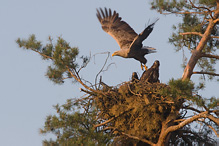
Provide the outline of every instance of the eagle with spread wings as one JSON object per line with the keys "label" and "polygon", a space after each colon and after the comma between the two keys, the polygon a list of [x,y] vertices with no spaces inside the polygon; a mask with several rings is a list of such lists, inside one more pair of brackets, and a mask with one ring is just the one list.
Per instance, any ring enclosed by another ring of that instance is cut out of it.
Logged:
{"label": "eagle with spread wings", "polygon": [[147,69],[146,65],[147,61],[144,56],[147,54],[156,52],[156,49],[151,47],[145,46],[143,46],[142,42],[147,38],[152,31],[155,24],[158,20],[157,18],[153,23],[149,25],[139,34],[138,34],[124,21],[122,21],[122,19],[116,11],[111,12],[111,9],[109,9],[105,8],[105,9],[101,8],[97,9],[97,17],[100,22],[102,26],[102,29],[110,35],[116,40],[120,47],[120,50],[116,51],[111,55],[114,56],[119,56],[125,58],[133,58],[137,60],[141,63],[142,70],[144,65],[146,71]]}

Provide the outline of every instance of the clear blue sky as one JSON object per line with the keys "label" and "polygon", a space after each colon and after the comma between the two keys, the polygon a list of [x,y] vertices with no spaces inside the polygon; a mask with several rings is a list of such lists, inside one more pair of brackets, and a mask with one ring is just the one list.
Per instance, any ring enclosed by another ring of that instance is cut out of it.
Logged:
{"label": "clear blue sky", "polygon": [[[157,53],[146,56],[148,60],[147,65],[150,67],[155,60],[159,60],[161,65],[160,70],[160,80],[166,84],[170,78],[181,78],[183,70],[181,67],[182,59],[182,52],[176,53],[172,45],[168,44],[168,38],[172,32],[172,25],[180,22],[180,18],[174,15],[164,16],[154,11],[151,11],[147,0],[140,0],[136,1],[132,0],[75,0],[6,0],[0,2],[0,65],[1,69],[0,76],[0,113],[1,117],[0,124],[0,145],[5,146],[41,146],[43,139],[52,137],[51,135],[43,136],[39,134],[39,128],[43,127],[46,115],[56,113],[52,106],[58,103],[63,104],[67,99],[82,96],[78,88],[82,87],[78,84],[73,84],[69,81],[62,85],[55,85],[45,77],[47,66],[51,63],[48,61],[43,61],[39,55],[31,51],[21,50],[15,42],[18,37],[27,38],[31,34],[35,34],[37,38],[45,43],[49,35],[55,39],[60,35],[73,46],[79,47],[80,51],[80,55],[86,55],[100,53],[108,51],[113,52],[120,49],[115,40],[103,31],[96,17],[96,8],[101,7],[107,7],[117,11],[124,20],[129,23],[137,33],[140,33],[145,27],[149,20],[153,20],[158,17],[160,18],[148,39],[144,41],[144,45],[151,46],[157,49]],[[109,59],[109,63],[116,63],[107,71],[102,74],[104,83],[111,85],[116,85],[130,79],[132,72],[136,71],[141,75],[140,63],[132,59],[124,59],[120,57],[114,57]],[[92,82],[105,61],[106,55],[96,55],[95,59],[92,59],[87,68],[82,71],[82,77]],[[214,95],[218,96],[219,92],[217,82],[208,83],[208,90],[203,91],[203,95],[208,96]],[[196,81],[198,78],[191,78]]]}

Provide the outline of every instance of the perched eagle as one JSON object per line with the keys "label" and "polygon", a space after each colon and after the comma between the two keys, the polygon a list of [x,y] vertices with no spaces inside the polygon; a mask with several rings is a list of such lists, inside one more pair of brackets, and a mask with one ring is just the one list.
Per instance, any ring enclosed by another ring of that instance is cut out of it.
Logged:
{"label": "perched eagle", "polygon": [[140,79],[140,82],[146,82],[153,83],[160,82],[159,79],[159,68],[160,64],[158,60],[156,60],[152,66],[146,71],[145,70]]}
{"label": "perched eagle", "polygon": [[112,12],[110,8],[107,11],[106,7],[104,10],[100,8],[101,9],[97,9],[97,17],[101,24],[102,25],[102,29],[110,35],[116,40],[120,47],[120,50],[113,53],[112,56],[120,56],[126,58],[133,58],[141,62],[141,67],[143,70],[143,65],[147,70],[146,65],[147,60],[144,56],[144,55],[156,52],[154,48],[146,46],[143,46],[142,42],[147,38],[152,31],[155,23],[159,20],[157,18],[155,22],[154,22],[145,28],[143,32],[138,35],[126,22],[121,20],[121,17],[119,17],[119,14],[115,11]]}

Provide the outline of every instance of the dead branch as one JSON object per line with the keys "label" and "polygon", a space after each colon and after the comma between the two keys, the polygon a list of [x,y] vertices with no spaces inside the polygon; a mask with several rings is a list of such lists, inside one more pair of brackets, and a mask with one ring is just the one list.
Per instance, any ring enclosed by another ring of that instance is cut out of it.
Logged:
{"label": "dead branch", "polygon": [[[97,79],[101,72],[103,72],[104,69],[107,63],[108,59],[110,55],[110,52],[105,52],[107,53],[107,57],[102,67],[98,73],[97,74],[95,78],[95,86],[97,83]],[[97,87],[96,88],[97,90]]]}
{"label": "dead branch", "polygon": [[209,72],[205,72],[201,71],[202,72],[193,72],[193,74],[203,74],[204,75],[205,74],[215,76],[219,76],[219,74]]}

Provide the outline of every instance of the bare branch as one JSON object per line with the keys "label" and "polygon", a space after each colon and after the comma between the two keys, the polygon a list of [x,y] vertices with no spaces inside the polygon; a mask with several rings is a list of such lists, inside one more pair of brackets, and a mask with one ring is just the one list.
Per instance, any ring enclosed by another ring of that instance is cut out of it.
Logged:
{"label": "bare branch", "polygon": [[186,106],[187,107],[183,107],[183,109],[186,109],[194,111],[200,113],[204,111],[201,111],[195,108]]}
{"label": "bare branch", "polygon": [[[183,33],[178,33],[181,35],[197,35],[202,37],[204,35],[198,32],[185,32]],[[209,36],[212,38],[219,38],[219,36]]]}
{"label": "bare branch", "polygon": [[112,118],[102,123],[95,125],[94,128],[95,128],[105,125],[115,119],[115,117]]}
{"label": "bare branch", "polygon": [[117,116],[114,117],[102,123],[98,124],[94,126],[96,128],[100,126],[106,125],[108,123],[117,118],[130,111],[134,109],[132,108],[130,109],[125,111]]}
{"label": "bare branch", "polygon": [[204,121],[202,120],[197,120],[203,123],[209,127],[211,130],[212,128],[212,130],[218,138],[219,136],[219,135],[215,129],[210,125]]}
{"label": "bare branch", "polygon": [[161,13],[165,15],[174,14],[203,14],[208,13],[208,11],[196,12],[182,11],[181,12],[175,11],[176,12],[165,13]]}
{"label": "bare branch", "polygon": [[203,9],[206,9],[209,13],[212,19],[213,19],[212,13],[213,11],[206,7],[200,6],[202,7],[198,7],[193,4],[191,0],[189,0],[192,6],[193,7],[199,9],[201,11],[203,11]]}
{"label": "bare branch", "polygon": [[154,143],[148,140],[139,138],[140,137],[129,135],[131,134],[127,134],[123,132],[120,133],[130,138],[138,140],[148,144],[153,145],[151,146],[156,145]]}
{"label": "bare branch", "polygon": [[219,38],[219,36],[211,36],[211,38]]}
{"label": "bare branch", "polygon": [[190,118],[185,120],[177,125],[168,127],[165,131],[164,129],[164,133],[161,133],[158,143],[163,143],[161,142],[165,141],[166,138],[169,133],[177,130],[194,121],[200,118],[207,118],[209,119],[218,125],[219,125],[219,121],[218,118],[216,118],[213,116],[207,113],[210,113],[207,111],[203,112],[198,114],[199,115],[194,115],[194,116]]}
{"label": "bare branch", "polygon": [[209,72],[205,72],[201,71],[202,72],[193,72],[193,74],[205,74],[215,76],[219,76],[219,74]]}
{"label": "bare branch", "polygon": [[219,17],[217,20],[216,18],[213,22],[216,24],[218,21],[219,23]]}
{"label": "bare branch", "polygon": [[[97,83],[97,79],[101,72],[103,72],[103,70],[105,67],[107,62],[110,55],[110,52],[105,52],[107,53],[107,57],[101,69],[97,74],[95,78],[95,86]],[[97,90],[97,87],[96,88]]]}
{"label": "bare branch", "polygon": [[205,57],[212,58],[219,59],[219,56],[217,55],[215,55],[203,53],[202,52],[201,57]]}
{"label": "bare branch", "polygon": [[202,37],[204,35],[198,32],[185,32],[183,33],[178,33],[181,35],[198,35]]}

